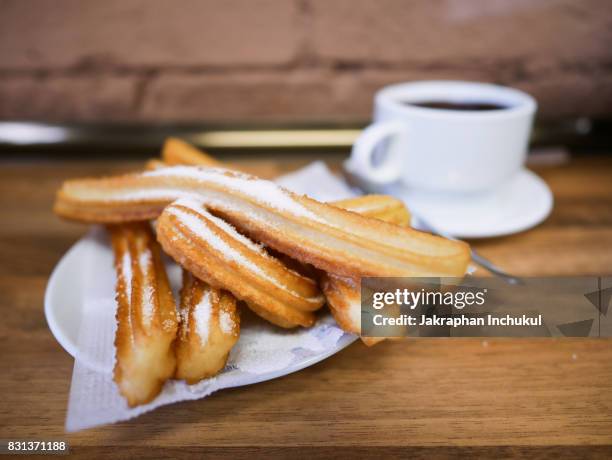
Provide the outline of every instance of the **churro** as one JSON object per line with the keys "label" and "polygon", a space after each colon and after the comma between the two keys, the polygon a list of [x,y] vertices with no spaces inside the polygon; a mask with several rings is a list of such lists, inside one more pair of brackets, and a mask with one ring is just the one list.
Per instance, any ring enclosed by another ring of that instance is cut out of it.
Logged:
{"label": "churro", "polygon": [[186,198],[176,201],[167,207],[157,221],[157,236],[164,250],[183,267],[214,287],[228,290],[239,299],[245,301],[253,311],[267,320],[282,327],[311,326],[315,319],[313,312],[323,305],[324,299],[315,281],[298,273],[267,253],[265,249],[241,234],[229,224],[208,212],[204,207],[203,201],[199,201],[194,198]]}
{"label": "churro", "polygon": [[[361,335],[361,286],[360,279],[347,278],[327,273],[323,273],[320,280],[322,289],[331,312],[339,326],[347,332]],[[332,202],[333,205],[344,209],[403,226],[409,225],[410,215],[403,202],[393,197],[385,195],[367,195],[354,198]],[[371,346],[385,339],[384,338],[360,336],[365,345]]]}
{"label": "churro", "polygon": [[184,379],[188,384],[193,384],[205,378],[211,377],[219,373],[225,367],[230,350],[238,340],[240,328],[240,320],[237,310],[237,302],[235,297],[229,292],[215,288],[196,278],[190,273],[184,270],[179,309],[181,320],[177,337],[176,350],[177,364],[175,378]]}
{"label": "churro", "polygon": [[116,315],[117,327],[115,340],[116,354],[116,361],[114,369],[114,380],[130,406],[144,404],[154,399],[160,391],[165,381],[174,374],[175,367],[174,342],[177,330],[176,306],[160,254],[160,249],[148,223],[134,223],[109,227],[114,254],[117,277],[116,290],[117,311]]}
{"label": "churro", "polygon": [[100,179],[66,181],[56,197],[55,210],[60,216],[90,222],[119,222],[157,217],[170,202],[185,196],[195,196],[202,200],[207,207],[253,238],[302,262],[310,263],[321,270],[348,277],[371,276],[463,276],[470,258],[468,245],[363,216],[290,192],[271,182],[248,175],[218,168],[207,168],[176,166],[143,173]]}
{"label": "churro", "polygon": [[168,165],[183,165],[206,166],[215,167],[222,166],[222,163],[199,149],[179,139],[170,137],[166,140],[162,149],[162,158],[164,163]]}
{"label": "churro", "polygon": [[331,202],[329,204],[361,215],[367,217],[375,218],[390,223],[402,226],[410,225],[410,214],[404,203],[398,199],[388,195],[382,195],[372,194]]}

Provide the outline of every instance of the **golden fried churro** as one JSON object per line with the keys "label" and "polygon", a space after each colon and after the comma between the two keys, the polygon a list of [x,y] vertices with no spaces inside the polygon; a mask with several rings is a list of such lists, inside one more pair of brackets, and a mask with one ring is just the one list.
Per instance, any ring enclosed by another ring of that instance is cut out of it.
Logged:
{"label": "golden fried churro", "polygon": [[215,288],[196,278],[184,269],[179,311],[181,318],[176,346],[176,352],[177,364],[175,378],[186,380],[188,384],[193,384],[205,378],[211,377],[219,373],[225,366],[230,350],[238,340],[240,328],[240,319],[237,311],[236,298],[229,292]]}
{"label": "golden fried churro", "polygon": [[[322,289],[333,316],[340,327],[347,332],[361,335],[361,284],[359,278],[354,279],[342,277],[327,273],[323,273],[320,280]],[[409,225],[410,214],[402,201],[386,195],[368,195],[364,196],[332,202],[334,206],[382,220],[404,226]],[[384,338],[372,337],[360,337],[366,345],[371,346],[385,339]]]}
{"label": "golden fried churro", "polygon": [[205,166],[217,167],[223,164],[199,149],[179,139],[170,137],[165,142],[162,151],[162,160],[168,165],[182,165]]}
{"label": "golden fried churro", "polygon": [[390,223],[402,226],[410,225],[410,214],[404,203],[400,200],[394,197],[387,195],[380,195],[372,194],[341,200],[330,202],[330,204],[343,209],[357,213],[363,216],[375,218]]}
{"label": "golden fried churro", "polygon": [[58,194],[54,210],[61,216],[88,222],[117,222],[156,217],[169,203],[182,196],[197,196],[205,202],[207,208],[222,216],[254,239],[294,258],[328,272],[348,277],[369,276],[463,276],[470,258],[468,245],[359,215],[288,191],[271,182],[248,175],[222,169],[178,166],[143,173],[96,180],[88,179],[65,182]]}
{"label": "golden fried churro", "polygon": [[163,263],[160,258],[160,249],[148,223],[135,223],[109,227],[114,254],[117,277],[116,290],[117,311],[116,315],[117,327],[115,340],[116,352],[116,361],[114,371],[114,379],[121,393],[131,407],[149,402],[159,394],[165,381],[174,374],[175,367],[174,342],[177,330],[176,306],[170,287]]}
{"label": "golden fried churro", "polygon": [[284,264],[267,253],[264,248],[256,244],[238,232],[229,224],[205,210],[202,201],[187,198],[176,201],[166,208],[157,221],[157,231],[158,239],[165,251],[181,265],[200,279],[215,287],[228,290],[239,299],[244,300],[253,311],[267,320],[282,327],[309,326],[313,324],[315,318],[313,312],[321,307],[324,301],[316,282],[290,269]]}
{"label": "golden fried churro", "polygon": [[345,278],[330,274],[325,273],[321,277],[320,281],[322,289],[333,316],[340,327],[347,332],[356,334],[360,334],[361,330],[360,323],[361,325],[360,285],[359,281],[349,278]]}

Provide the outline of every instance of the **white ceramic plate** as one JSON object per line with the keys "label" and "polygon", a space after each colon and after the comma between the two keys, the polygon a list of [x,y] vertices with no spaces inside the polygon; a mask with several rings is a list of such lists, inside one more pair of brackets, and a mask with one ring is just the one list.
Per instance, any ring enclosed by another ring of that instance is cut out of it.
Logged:
{"label": "white ceramic plate", "polygon": [[[49,280],[45,295],[45,314],[50,330],[61,345],[71,356],[83,358],[84,354],[78,349],[79,331],[86,292],[89,297],[114,298],[114,270],[112,260],[112,253],[104,231],[95,227],[90,233],[79,241],[67,252],[56,266]],[[292,373],[314,364],[338,352],[356,340],[355,335],[343,334],[335,344],[314,355],[299,356],[290,366],[280,371],[254,375],[244,380],[244,384],[267,380]],[[168,274],[174,290],[177,291],[180,280],[180,269],[175,264],[170,264]],[[95,362],[85,362],[92,369],[108,371]],[[95,269],[95,274],[89,271]]]}

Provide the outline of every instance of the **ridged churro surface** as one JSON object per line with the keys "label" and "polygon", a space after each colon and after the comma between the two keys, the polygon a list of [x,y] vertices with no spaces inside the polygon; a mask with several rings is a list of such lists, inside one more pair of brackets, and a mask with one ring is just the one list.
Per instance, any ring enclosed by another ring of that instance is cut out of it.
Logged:
{"label": "ridged churro surface", "polygon": [[404,203],[400,200],[392,196],[386,195],[371,194],[348,199],[329,202],[335,206],[356,213],[366,217],[375,218],[390,223],[402,226],[410,225],[410,214]]}
{"label": "ridged churro surface", "polygon": [[144,404],[154,399],[160,391],[165,381],[174,374],[175,367],[174,342],[177,330],[176,306],[170,287],[164,265],[160,257],[160,249],[148,223],[135,223],[109,226],[114,253],[116,273],[117,328],[115,340],[116,360],[114,371],[114,380],[130,406]]}
{"label": "ridged churro surface", "polygon": [[230,350],[238,340],[240,331],[240,320],[237,310],[237,302],[235,297],[227,291],[212,287],[206,283],[196,278],[190,273],[184,270],[179,309],[181,319],[177,338],[176,349],[177,364],[175,378],[184,379],[188,384],[193,384],[205,378],[211,377],[219,373],[225,367]]}
{"label": "ridged churro surface", "polygon": [[470,258],[467,245],[357,214],[292,193],[271,182],[251,176],[222,169],[178,166],[144,173],[97,180],[87,179],[66,182],[58,194],[55,211],[64,217],[93,222],[115,222],[157,217],[170,202],[185,196],[193,196],[203,200],[207,208],[217,213],[256,240],[294,258],[328,272],[350,277],[365,276],[463,276]]}
{"label": "ridged churro surface", "polygon": [[164,250],[182,266],[200,279],[217,288],[225,289],[231,292],[238,298],[245,301],[252,310],[269,321],[282,327],[309,326],[315,321],[313,312],[323,305],[324,299],[315,281],[290,269],[279,260],[267,253],[265,249],[238,232],[233,226],[206,211],[202,201],[188,198],[179,200],[167,207],[157,221],[157,230],[158,238]]}

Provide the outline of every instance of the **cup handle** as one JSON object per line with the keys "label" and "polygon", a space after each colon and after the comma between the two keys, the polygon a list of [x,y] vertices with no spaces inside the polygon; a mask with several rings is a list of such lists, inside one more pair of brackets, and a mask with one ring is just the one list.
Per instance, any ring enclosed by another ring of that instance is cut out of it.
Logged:
{"label": "cup handle", "polygon": [[394,153],[388,152],[383,162],[375,166],[372,162],[372,156],[377,145],[386,138],[406,132],[407,128],[405,124],[395,121],[385,121],[372,124],[365,129],[356,140],[353,146],[351,156],[351,163],[357,174],[361,175],[365,179],[380,184],[387,184],[398,180],[401,175],[401,158],[397,151]]}

